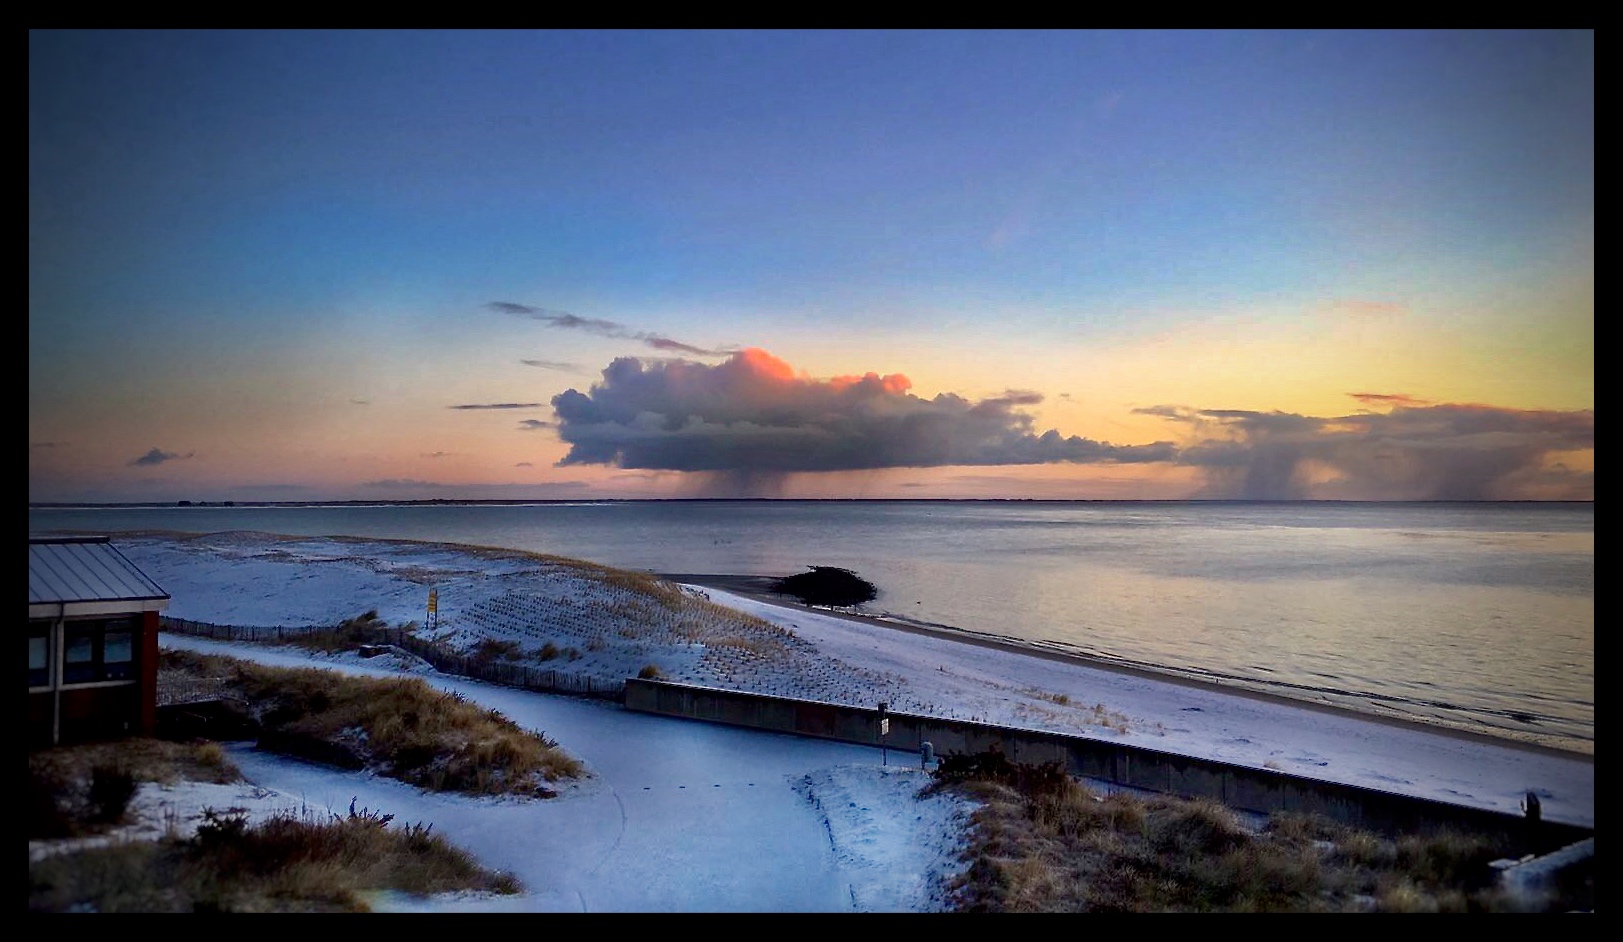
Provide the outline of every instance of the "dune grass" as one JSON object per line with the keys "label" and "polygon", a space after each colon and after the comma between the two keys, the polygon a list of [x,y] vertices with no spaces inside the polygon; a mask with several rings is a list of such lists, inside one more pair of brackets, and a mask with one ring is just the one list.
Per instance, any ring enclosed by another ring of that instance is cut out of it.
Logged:
{"label": "dune grass", "polygon": [[136,737],[117,741],[33,750],[29,755],[27,831],[30,840],[78,837],[102,833],[121,823],[135,790],[143,783],[171,783],[182,780],[224,784],[240,780],[241,776],[217,742],[182,743],[144,737]]}
{"label": "dune grass", "polygon": [[262,743],[308,757],[363,767],[426,789],[486,795],[510,794],[546,797],[556,794],[548,785],[584,775],[584,765],[543,734],[524,730],[499,712],[479,707],[456,693],[439,691],[419,678],[363,678],[317,668],[278,668],[221,656],[171,650],[162,654],[163,669],[224,680],[240,699],[242,707],[263,730]]}
{"label": "dune grass", "polygon": [[[218,743],[132,738],[30,751],[28,826],[30,841],[102,836],[100,846],[76,846],[30,860],[29,912],[369,911],[368,896],[384,889],[417,895],[461,890],[513,894],[521,889],[510,875],[489,871],[423,824],[390,827],[394,816],[352,806],[347,814],[278,815],[251,825],[241,809],[210,809],[192,837],[172,828],[159,840],[113,839],[140,785],[184,780],[229,783],[242,777]],[[252,718],[281,742],[319,743],[354,756],[369,768],[429,789],[484,794],[552,795],[545,784],[585,774],[581,764],[544,736],[522,730],[500,714],[430,687],[419,679],[361,679],[323,670],[271,668],[228,657],[173,651],[162,654],[160,672],[223,682]]]}
{"label": "dune grass", "polygon": [[250,827],[240,810],[209,812],[192,838],[168,836],[156,841],[125,841],[31,862],[29,872],[29,912],[368,912],[370,893],[386,890],[422,895],[450,891],[519,892],[519,884],[509,875],[485,870],[470,856],[424,826],[389,827],[393,816],[351,806],[347,815],[278,815]]}
{"label": "dune grass", "polygon": [[982,804],[973,817],[964,870],[949,892],[954,910],[977,912],[1133,912],[1194,911],[1373,912],[1520,911],[1524,904],[1498,888],[1490,861],[1517,853],[1511,836],[1440,831],[1427,834],[1385,835],[1344,826],[1318,816],[1280,813],[1259,824],[1212,800],[1097,793],[1064,773],[1057,764],[1033,766],[1010,763],[997,754],[945,757],[930,788],[961,788]]}

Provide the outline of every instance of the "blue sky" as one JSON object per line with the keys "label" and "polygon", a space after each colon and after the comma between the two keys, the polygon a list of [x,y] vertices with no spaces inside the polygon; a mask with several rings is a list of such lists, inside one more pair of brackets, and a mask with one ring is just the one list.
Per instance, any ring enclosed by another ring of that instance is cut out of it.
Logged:
{"label": "blue sky", "polygon": [[[1189,457],[1218,439],[1258,454],[1253,425],[1169,420],[1169,411],[1278,413],[1322,420],[1308,447],[1381,395],[1407,398],[1410,464],[1439,448],[1481,451],[1486,443],[1412,439],[1440,406],[1482,406],[1512,426],[1569,429],[1487,460],[1496,473],[1430,495],[1593,497],[1593,32],[1031,32],[31,31],[30,36],[30,499],[454,497],[677,496],[762,486],[761,468],[631,468],[625,455],[562,464],[580,442],[633,433],[561,422],[550,403],[570,388],[586,396],[618,357],[664,377],[670,351],[649,346],[649,336],[712,352],[681,355],[715,370],[745,349],[767,351],[810,391],[839,376],[907,376],[861,414],[917,413],[944,394],[977,403],[1027,392],[977,453],[1048,431],[1110,446],[1174,445],[1165,461],[1122,463],[1111,457],[984,466],[917,456],[855,478],[824,465],[774,474],[763,495],[822,496],[1237,496],[1221,474]],[[1369,477],[1337,446],[1290,470],[1281,496],[1416,498],[1430,473]],[[703,426],[713,451],[774,420],[747,388],[716,388],[731,404],[713,416],[654,412],[666,434]],[[465,410],[454,405],[538,403],[532,410]],[[500,303],[598,323],[515,315]]]}

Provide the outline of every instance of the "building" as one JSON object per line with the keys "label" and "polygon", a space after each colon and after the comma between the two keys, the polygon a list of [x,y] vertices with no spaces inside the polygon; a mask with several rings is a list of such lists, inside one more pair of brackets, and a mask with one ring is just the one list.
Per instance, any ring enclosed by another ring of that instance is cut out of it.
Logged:
{"label": "building", "polygon": [[124,556],[105,536],[29,538],[29,731],[31,747],[155,733],[159,613],[167,607],[171,596]]}

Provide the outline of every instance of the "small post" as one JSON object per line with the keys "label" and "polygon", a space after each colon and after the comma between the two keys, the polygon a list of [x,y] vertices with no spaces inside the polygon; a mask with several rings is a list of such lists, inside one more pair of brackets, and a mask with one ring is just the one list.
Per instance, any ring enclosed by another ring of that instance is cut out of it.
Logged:
{"label": "small post", "polygon": [[887,740],[889,728],[889,722],[886,702],[880,702],[878,706],[880,735],[882,748],[882,765],[888,765],[888,745]]}

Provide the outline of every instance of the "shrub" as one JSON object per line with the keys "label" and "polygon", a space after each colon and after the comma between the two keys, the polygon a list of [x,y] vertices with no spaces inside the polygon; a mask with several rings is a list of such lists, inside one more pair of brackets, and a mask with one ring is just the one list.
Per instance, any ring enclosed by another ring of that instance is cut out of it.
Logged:
{"label": "shrub", "polygon": [[389,826],[395,816],[357,807],[352,800],[348,815],[277,815],[251,826],[243,809],[207,809],[194,838],[125,843],[54,855],[30,865],[29,911],[58,912],[88,909],[98,912],[184,912],[369,911],[364,895],[383,888],[418,895],[464,890],[513,894],[523,889],[511,875],[482,869],[471,855],[444,840],[427,825]]}
{"label": "shrub", "polygon": [[122,820],[138,788],[138,784],[133,775],[128,769],[118,765],[98,765],[93,768],[89,792],[90,819],[96,823],[115,824]]}
{"label": "shrub", "polygon": [[663,675],[658,666],[653,664],[648,664],[639,670],[637,676],[641,679],[657,679]]}
{"label": "shrub", "polygon": [[[1293,911],[1518,911],[1520,904],[1494,885],[1490,859],[1515,854],[1509,836],[1490,832],[1381,835],[1310,814],[1276,814],[1257,827],[1217,801],[1119,793],[1100,797],[1055,767],[1014,763],[994,751],[944,756],[931,787],[961,790],[977,800],[961,875],[949,886],[949,906],[957,911],[1030,912]],[[1562,889],[1562,901],[1545,909],[1588,908],[1593,883]]]}
{"label": "shrub", "polygon": [[813,566],[809,571],[777,580],[772,587],[774,592],[795,597],[805,604],[844,607],[858,605],[877,598],[877,587],[848,570],[833,567]]}
{"label": "shrub", "polygon": [[261,723],[260,746],[344,766],[364,767],[423,788],[484,794],[525,794],[548,798],[554,793],[542,783],[581,776],[583,767],[553,742],[524,730],[497,711],[481,709],[457,691],[438,691],[419,678],[351,678],[332,671],[307,668],[278,668],[221,658],[234,663],[242,696]]}

